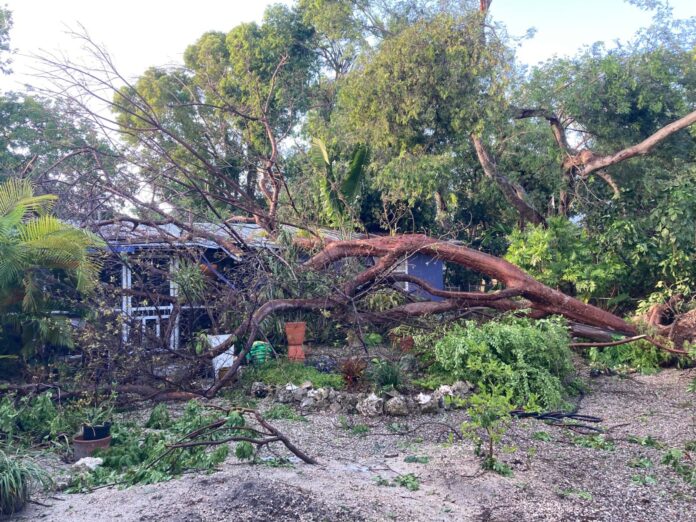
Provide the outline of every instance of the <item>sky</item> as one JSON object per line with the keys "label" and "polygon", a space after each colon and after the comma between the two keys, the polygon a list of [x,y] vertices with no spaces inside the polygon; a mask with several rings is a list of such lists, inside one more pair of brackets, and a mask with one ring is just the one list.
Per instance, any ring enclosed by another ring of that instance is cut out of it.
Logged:
{"label": "sky", "polygon": [[[176,0],[121,0],[114,2],[91,0],[5,0],[14,17],[14,27],[11,33],[11,44],[16,50],[12,76],[0,78],[0,90],[20,89],[23,84],[37,82],[32,76],[36,63],[28,56],[42,51],[66,55],[78,63],[83,54],[79,46],[66,32],[82,25],[93,38],[107,49],[120,71],[133,79],[151,65],[181,64],[185,48],[208,30],[228,31],[239,23],[261,19],[266,6],[274,2],[270,0],[198,0],[191,2]],[[493,0],[491,12],[495,19],[506,24],[511,35],[522,35],[530,28],[536,28],[535,38],[524,42],[517,52],[521,62],[532,65],[556,55],[572,55],[580,48],[600,40],[609,41],[629,39],[637,29],[649,23],[650,15],[620,0]],[[676,17],[696,16],[696,0],[672,0]]]}

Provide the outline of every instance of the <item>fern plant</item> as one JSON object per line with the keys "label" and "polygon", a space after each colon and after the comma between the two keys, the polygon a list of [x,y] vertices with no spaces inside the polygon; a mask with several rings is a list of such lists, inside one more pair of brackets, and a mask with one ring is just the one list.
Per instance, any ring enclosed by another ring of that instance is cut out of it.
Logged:
{"label": "fern plant", "polygon": [[31,183],[23,179],[12,178],[0,185],[0,322],[5,355],[14,355],[8,352],[8,345],[22,345],[24,357],[31,355],[36,348],[47,342],[58,345],[70,345],[69,325],[65,319],[57,316],[51,310],[63,309],[50,300],[51,292],[47,292],[48,274],[56,278],[67,278],[79,292],[86,292],[92,289],[97,279],[99,264],[90,250],[102,243],[95,235],[62,222],[49,213],[56,196],[50,195],[34,195]]}

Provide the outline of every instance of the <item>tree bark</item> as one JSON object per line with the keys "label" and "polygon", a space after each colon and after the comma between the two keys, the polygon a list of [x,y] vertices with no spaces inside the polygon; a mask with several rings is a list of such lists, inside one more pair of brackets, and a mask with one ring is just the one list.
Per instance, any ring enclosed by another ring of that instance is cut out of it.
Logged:
{"label": "tree bark", "polygon": [[478,136],[471,134],[471,139],[478,158],[485,175],[496,183],[506,199],[518,212],[523,222],[529,222],[535,224],[545,224],[545,219],[528,201],[526,192],[520,184],[512,181],[504,175],[500,173],[494,161]]}

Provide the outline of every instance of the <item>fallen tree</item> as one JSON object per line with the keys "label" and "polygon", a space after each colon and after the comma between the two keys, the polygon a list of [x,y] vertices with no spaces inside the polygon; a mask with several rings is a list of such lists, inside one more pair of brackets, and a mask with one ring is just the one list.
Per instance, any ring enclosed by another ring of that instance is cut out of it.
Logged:
{"label": "fallen tree", "polygon": [[[258,333],[262,322],[275,313],[291,310],[304,310],[355,309],[355,302],[381,284],[392,282],[406,282],[417,285],[430,294],[443,300],[417,301],[394,307],[381,313],[381,317],[394,320],[412,317],[440,314],[473,308],[489,308],[499,311],[517,312],[535,318],[558,314],[569,320],[573,332],[582,337],[604,342],[614,337],[637,337],[640,333],[637,326],[609,312],[576,299],[537,281],[518,267],[500,258],[457,244],[418,234],[330,242],[302,265],[304,270],[319,271],[334,267],[339,263],[350,258],[363,258],[374,262],[329,295],[322,297],[271,300],[261,304],[246,322],[240,326],[230,340],[209,353],[210,358],[220,354],[242,337],[247,340],[239,356],[226,375],[205,392],[206,397],[211,397],[232,380]],[[417,277],[394,273],[394,269],[406,258],[415,254],[421,254],[462,266],[497,281],[504,288],[490,292],[466,292],[438,290]],[[673,349],[668,341],[645,336],[644,338],[659,348],[681,356],[688,354],[678,346]]]}

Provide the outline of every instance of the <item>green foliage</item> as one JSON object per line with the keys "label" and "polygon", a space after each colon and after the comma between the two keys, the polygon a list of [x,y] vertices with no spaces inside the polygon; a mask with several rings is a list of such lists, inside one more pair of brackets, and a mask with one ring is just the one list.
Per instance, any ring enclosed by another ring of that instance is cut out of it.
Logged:
{"label": "green foliage", "polygon": [[361,56],[355,69],[347,77],[338,93],[337,118],[340,135],[352,142],[369,143],[377,166],[373,183],[386,201],[404,201],[413,207],[418,200],[430,197],[440,187],[448,187],[471,164],[468,148],[469,133],[479,130],[496,103],[502,103],[510,58],[500,40],[493,38],[487,42],[481,38],[481,17],[475,10],[463,6],[458,10],[443,9],[404,25],[403,30],[383,40],[374,50]]}
{"label": "green foliage", "polygon": [[602,434],[596,435],[581,435],[573,436],[572,439],[573,444],[586,448],[608,451],[612,451],[615,449],[615,445],[613,441],[609,440]]}
{"label": "green foliage", "polygon": [[492,321],[481,325],[471,322],[453,326],[435,346],[435,352],[438,363],[456,379],[465,380],[480,387],[499,388],[511,391],[510,399],[515,406],[523,406],[528,409],[537,408],[555,409],[561,406],[568,389],[565,383],[573,371],[570,356],[568,332],[563,321],[557,318],[535,321],[509,318],[502,322]]}
{"label": "green foliage", "polygon": [[282,386],[289,383],[299,385],[309,380],[316,387],[330,387],[336,389],[342,389],[345,384],[341,375],[333,373],[324,373],[320,372],[314,368],[303,364],[289,361],[285,359],[276,359],[257,366],[253,366],[245,368],[242,376],[242,381],[245,386],[249,386],[254,382],[260,381],[270,385]]}
{"label": "green foliage", "polygon": [[254,446],[250,442],[246,441],[238,442],[235,448],[235,455],[238,459],[243,460],[251,460],[254,455]]}
{"label": "green foliage", "polygon": [[373,359],[369,371],[369,377],[378,391],[399,390],[403,386],[405,381],[402,369],[398,364],[387,360],[379,359]]}
{"label": "green foliage", "polygon": [[351,434],[358,437],[362,437],[368,434],[370,430],[369,426],[362,424],[358,424],[351,426],[350,429]]}
{"label": "green foliage", "polygon": [[696,487],[696,465],[687,453],[677,448],[672,448],[665,453],[662,460],[662,464],[668,465],[687,483],[692,486]]}
{"label": "green foliage", "polygon": [[172,423],[167,406],[163,403],[160,403],[153,408],[145,425],[146,428],[161,430],[169,428]]}
{"label": "green foliage", "polygon": [[629,467],[641,469],[648,469],[653,467],[653,461],[647,457],[637,457],[630,460],[627,464]]}
{"label": "green foliage", "polygon": [[363,437],[368,434],[370,430],[369,426],[362,424],[356,424],[349,422],[348,418],[344,416],[340,416],[338,420],[340,425],[342,429],[349,431],[351,435],[359,437]]}
{"label": "green foliage", "polygon": [[5,6],[0,9],[0,72],[7,74],[10,72],[9,65],[11,63],[11,59],[5,55],[10,52],[10,41],[9,32],[13,25],[12,13]]}
{"label": "green foliage", "polygon": [[657,372],[659,368],[669,362],[672,358],[668,353],[655,347],[646,341],[640,340],[611,348],[591,348],[586,352],[592,369],[601,372],[611,371],[621,374],[635,371],[644,374],[651,374]]}
{"label": "green foliage", "polygon": [[[171,479],[188,470],[211,471],[227,458],[230,447],[226,444],[211,446],[196,446],[169,451],[169,446],[179,442],[185,435],[202,428],[220,419],[219,411],[207,408],[196,401],[190,401],[185,407],[181,416],[163,428],[155,428],[155,421],[146,431],[132,424],[120,424],[112,428],[112,440],[110,448],[96,452],[104,461],[103,465],[92,472],[77,477],[70,487],[69,492],[84,491],[99,485],[112,484],[129,485],[155,483]],[[229,414],[225,423],[217,429],[209,433],[210,440],[214,441],[236,436],[253,436],[245,429],[246,421],[240,413],[234,411]],[[239,459],[250,459],[253,454],[253,445],[240,441],[235,448],[235,453]],[[161,409],[156,416],[158,422],[163,420],[163,414]]]}
{"label": "green foliage", "polygon": [[509,237],[510,244],[505,259],[518,266],[543,283],[561,290],[572,295],[577,294],[586,300],[609,295],[619,279],[626,276],[623,265],[617,256],[608,255],[591,239],[586,230],[564,218],[550,218],[546,226],[528,226],[523,230],[516,229]]}
{"label": "green foliage", "polygon": [[[493,471],[507,477],[513,473],[510,468],[495,457],[495,449],[502,439],[511,421],[509,413],[514,409],[509,390],[505,392],[495,387],[490,389],[482,389],[467,399],[469,405],[467,412],[470,418],[469,422],[463,424],[462,430],[465,435],[474,441],[477,455],[483,456],[482,468]],[[480,435],[481,430],[485,433],[485,438]]]}
{"label": "green foliage", "polygon": [[405,299],[402,293],[389,289],[381,289],[366,296],[364,300],[367,309],[373,312],[382,312],[401,305],[405,303]]}
{"label": "green foliage", "polygon": [[364,335],[364,339],[365,343],[368,347],[375,347],[381,345],[383,342],[383,337],[379,333],[373,332],[369,332]]}
{"label": "green foliage", "polygon": [[638,436],[630,435],[627,439],[629,443],[637,444],[641,446],[655,448],[659,449],[664,447],[664,444],[654,437],[650,435],[643,437]]}
{"label": "green foliage", "polygon": [[84,420],[84,414],[75,406],[57,406],[53,400],[53,393],[49,391],[35,397],[24,397],[18,400],[8,395],[4,396],[0,401],[0,437],[11,441],[15,440],[27,445],[52,441],[57,441],[75,432]]}
{"label": "green foliage", "polygon": [[376,484],[380,486],[393,487],[400,486],[412,491],[416,491],[420,489],[420,481],[418,477],[411,473],[398,475],[391,481],[380,476],[374,478]]}
{"label": "green foliage", "polygon": [[420,481],[418,477],[411,473],[398,475],[394,480],[394,484],[405,488],[411,491],[416,491],[420,489]]}
{"label": "green foliage", "polygon": [[0,448],[0,515],[12,515],[21,510],[37,487],[47,488],[52,486],[52,480],[45,470],[26,457],[11,456]]}
{"label": "green foliage", "polygon": [[330,156],[325,144],[321,139],[314,138],[310,150],[310,155],[319,173],[319,195],[324,219],[327,224],[334,227],[340,227],[350,224],[351,218],[356,219],[351,214],[355,205],[368,159],[367,147],[363,145],[358,145],[354,148],[347,165],[346,172],[341,175],[336,170],[337,159]]}
{"label": "green foliage", "polygon": [[652,475],[640,475],[636,474],[632,475],[631,479],[633,483],[640,485],[650,486],[655,485],[658,483],[657,479]]}
{"label": "green foliage", "polygon": [[594,498],[590,492],[584,490],[570,489],[565,489],[559,492],[559,496],[565,497],[576,498],[587,501],[590,501]]}
{"label": "green foliage", "polygon": [[264,413],[264,418],[270,420],[289,420],[307,422],[306,418],[298,413],[291,407],[285,404],[276,404]]}
{"label": "green foliage", "polygon": [[188,260],[179,260],[175,270],[171,276],[171,280],[177,284],[179,297],[182,302],[199,302],[204,295],[207,287],[207,282],[202,270],[201,265]]}
{"label": "green foliage", "polygon": [[548,442],[552,440],[551,437],[548,432],[542,431],[538,431],[533,433],[533,439],[539,441]]}
{"label": "green foliage", "polygon": [[63,223],[49,213],[57,197],[50,195],[35,195],[31,183],[25,179],[11,178],[0,185],[0,326],[0,345],[4,345],[1,350],[12,355],[21,351],[24,357],[31,356],[37,349],[48,343],[72,347],[68,320],[57,316],[51,311],[64,308],[51,300],[51,292],[47,292],[49,272],[59,279],[62,274],[78,291],[87,292],[93,288],[99,266],[94,256],[88,250],[103,243],[95,235]]}

